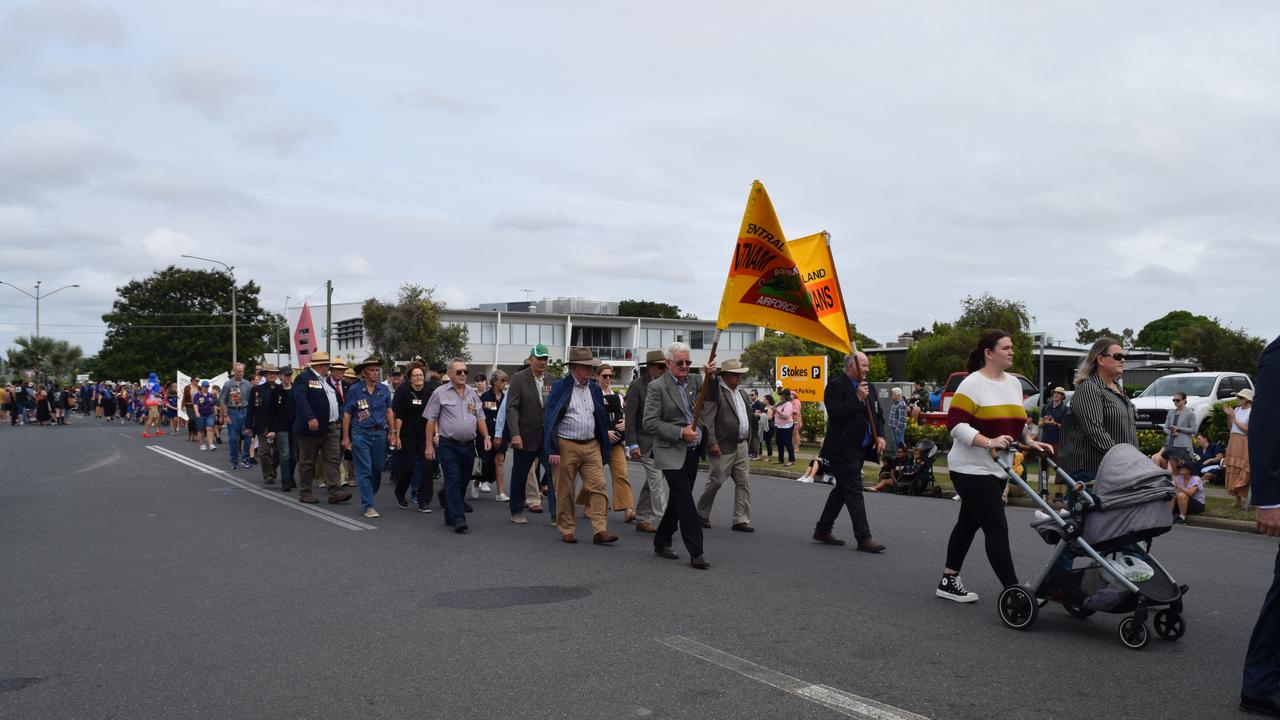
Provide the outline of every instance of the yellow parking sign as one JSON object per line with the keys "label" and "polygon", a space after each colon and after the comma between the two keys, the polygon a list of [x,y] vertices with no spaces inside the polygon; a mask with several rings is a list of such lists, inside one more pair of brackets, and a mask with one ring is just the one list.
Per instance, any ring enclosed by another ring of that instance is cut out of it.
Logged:
{"label": "yellow parking sign", "polygon": [[822,402],[824,398],[824,391],[827,380],[828,357],[824,355],[815,356],[799,356],[777,357],[775,361],[775,378],[785,389],[795,392],[799,399],[806,402]]}

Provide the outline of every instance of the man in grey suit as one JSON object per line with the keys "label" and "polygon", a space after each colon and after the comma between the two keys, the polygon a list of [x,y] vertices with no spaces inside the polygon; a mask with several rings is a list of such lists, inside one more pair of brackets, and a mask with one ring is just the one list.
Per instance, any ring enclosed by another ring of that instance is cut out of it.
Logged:
{"label": "man in grey suit", "polygon": [[[702,530],[692,493],[697,471],[700,449],[706,441],[706,432],[695,419],[694,408],[702,386],[702,378],[690,374],[691,364],[688,345],[675,341],[664,350],[668,373],[650,383],[646,391],[643,419],[643,429],[654,435],[653,456],[655,465],[662,470],[670,492],[668,504],[655,534],[654,553],[668,559],[679,559],[670,546],[677,527],[691,556],[690,565],[697,569],[706,569],[710,566],[703,556]],[[707,386],[706,401],[717,401],[719,383],[712,381]],[[703,370],[712,380],[716,370],[715,362],[708,362]]]}
{"label": "man in grey suit", "polygon": [[646,481],[641,487],[636,504],[636,531],[655,533],[657,524],[666,509],[667,488],[665,480],[652,458],[654,436],[643,428],[643,413],[647,389],[650,384],[666,372],[666,360],[662,350],[648,351],[643,368],[627,389],[624,401],[625,422],[624,441],[630,458],[641,462],[644,468]]}
{"label": "man in grey suit", "polygon": [[749,463],[749,441],[751,437],[751,402],[749,396],[739,386],[748,369],[736,358],[725,361],[720,370],[719,401],[704,403],[702,422],[710,431],[709,457],[710,473],[702,494],[696,504],[702,527],[710,528],[709,517],[715,497],[724,481],[731,477],[735,485],[731,530],[743,532],[755,532],[749,521],[750,492],[748,485]]}
{"label": "man in grey suit", "polygon": [[[514,524],[528,524],[524,514],[526,495],[526,479],[530,471],[539,460],[543,437],[544,403],[551,384],[545,374],[550,354],[544,344],[537,344],[530,349],[529,366],[512,375],[506,397],[507,412],[505,430],[514,453],[511,478],[509,508]],[[547,494],[552,516],[555,517],[554,494]]]}

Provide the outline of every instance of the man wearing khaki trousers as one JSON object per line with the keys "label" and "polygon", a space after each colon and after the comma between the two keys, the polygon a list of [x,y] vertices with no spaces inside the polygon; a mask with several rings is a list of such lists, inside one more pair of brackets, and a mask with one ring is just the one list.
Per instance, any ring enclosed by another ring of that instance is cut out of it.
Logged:
{"label": "man wearing khaki trousers", "polygon": [[600,545],[616,542],[618,537],[607,532],[608,497],[604,482],[604,464],[610,452],[606,412],[600,387],[590,381],[594,368],[600,364],[587,347],[573,347],[566,363],[570,375],[553,384],[545,405],[543,432],[543,451],[553,469],[556,501],[556,521],[565,543],[576,543],[575,495],[574,491],[577,477],[581,477],[593,531],[593,543]]}
{"label": "man wearing khaki trousers", "polygon": [[745,391],[738,388],[747,369],[736,359],[729,359],[720,368],[721,391],[717,401],[704,403],[702,410],[702,423],[711,430],[712,436],[708,450],[710,470],[707,482],[696,506],[703,528],[711,528],[709,517],[716,494],[727,479],[732,478],[735,486],[731,530],[743,532],[754,532],[749,519],[750,490],[748,485],[751,402]]}

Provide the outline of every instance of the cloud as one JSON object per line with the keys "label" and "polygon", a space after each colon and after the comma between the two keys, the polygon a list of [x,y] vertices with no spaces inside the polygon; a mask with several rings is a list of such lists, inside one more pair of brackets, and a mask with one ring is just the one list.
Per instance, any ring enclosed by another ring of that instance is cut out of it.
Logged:
{"label": "cloud", "polygon": [[271,150],[279,157],[292,156],[298,149],[312,139],[332,131],[333,127],[329,121],[320,117],[296,116],[267,123],[261,124],[238,131],[234,134],[249,147]]}
{"label": "cloud", "polygon": [[120,45],[126,37],[125,25],[117,13],[105,5],[72,0],[39,0],[14,5],[4,16],[3,24],[19,35],[56,38],[78,46],[103,46],[114,47]]}
{"label": "cloud", "polygon": [[576,228],[581,224],[576,220],[564,214],[544,211],[530,210],[528,211],[504,211],[495,216],[491,224],[491,229],[499,231],[535,232],[544,232]]}
{"label": "cloud", "polygon": [[121,166],[124,162],[122,156],[109,148],[78,124],[65,120],[51,120],[20,125],[12,128],[0,140],[0,194],[29,195],[36,189],[78,184],[100,172]]}
{"label": "cloud", "polygon": [[243,98],[262,91],[268,84],[229,57],[213,54],[184,56],[175,60],[165,70],[160,82],[161,89],[170,98],[201,112],[211,119],[220,119],[236,103]]}
{"label": "cloud", "polygon": [[457,96],[431,87],[420,87],[409,91],[393,94],[387,99],[391,106],[414,110],[444,113],[449,115],[466,116],[486,115],[495,112],[495,107],[487,101]]}
{"label": "cloud", "polygon": [[262,201],[253,193],[200,176],[200,170],[192,169],[186,173],[149,171],[127,178],[116,187],[121,194],[175,209],[191,210],[196,209],[220,211],[256,211],[262,208]]}
{"label": "cloud", "polygon": [[166,227],[156,227],[144,236],[140,242],[141,246],[155,258],[161,259],[162,263],[166,263],[183,254],[191,253],[197,250],[199,246],[190,236],[170,229]]}

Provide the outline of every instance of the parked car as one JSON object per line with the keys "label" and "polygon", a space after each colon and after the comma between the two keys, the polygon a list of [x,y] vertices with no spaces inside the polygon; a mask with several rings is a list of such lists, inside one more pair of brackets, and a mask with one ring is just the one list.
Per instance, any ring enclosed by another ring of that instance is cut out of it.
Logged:
{"label": "parked car", "polygon": [[1172,396],[1179,391],[1187,395],[1187,409],[1194,413],[1196,427],[1202,433],[1206,428],[1208,419],[1214,405],[1232,399],[1241,389],[1253,389],[1253,382],[1248,376],[1240,373],[1199,372],[1169,375],[1156,380],[1133,399],[1138,429],[1158,429],[1163,425],[1169,412],[1173,410]]}

